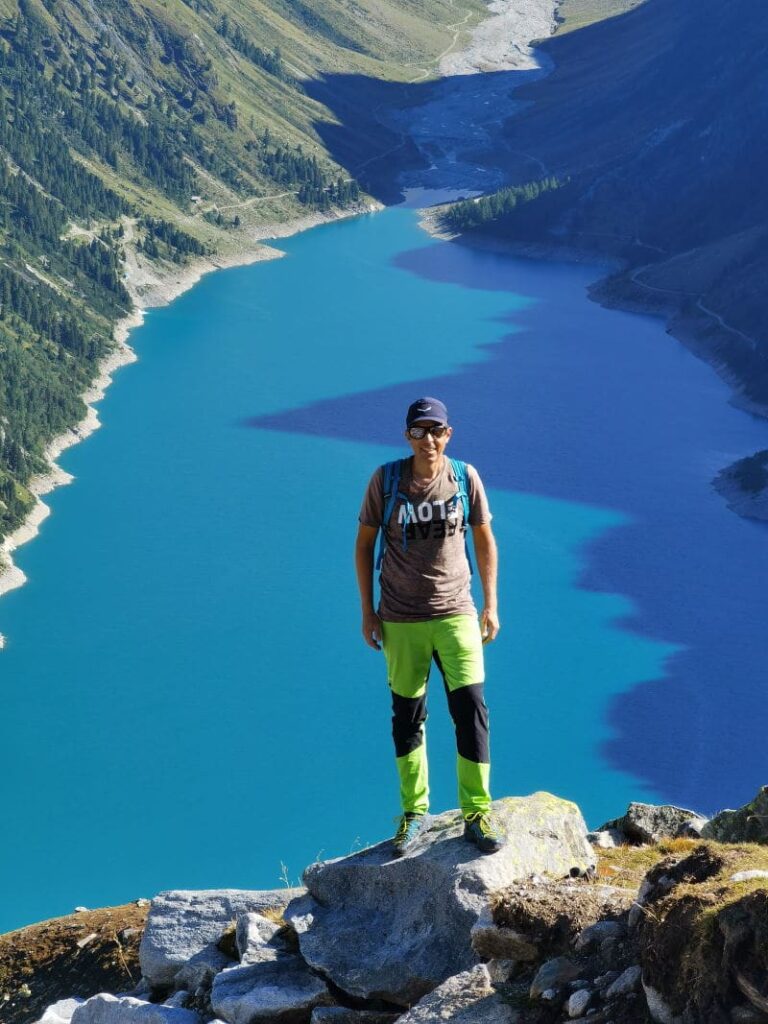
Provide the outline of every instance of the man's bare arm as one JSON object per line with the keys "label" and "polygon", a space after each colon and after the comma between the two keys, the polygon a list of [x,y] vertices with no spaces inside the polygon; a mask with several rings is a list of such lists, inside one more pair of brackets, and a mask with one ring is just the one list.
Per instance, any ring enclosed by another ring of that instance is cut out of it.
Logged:
{"label": "man's bare arm", "polygon": [[480,617],[481,630],[484,642],[491,642],[497,637],[500,628],[497,601],[497,586],[498,556],[497,547],[490,524],[483,524],[472,527],[474,547],[484,596],[484,605]]}
{"label": "man's bare arm", "polygon": [[360,524],[358,530],[355,547],[355,563],[362,610],[362,631],[365,642],[375,650],[381,650],[381,622],[373,607],[373,579],[375,546],[378,528]]}

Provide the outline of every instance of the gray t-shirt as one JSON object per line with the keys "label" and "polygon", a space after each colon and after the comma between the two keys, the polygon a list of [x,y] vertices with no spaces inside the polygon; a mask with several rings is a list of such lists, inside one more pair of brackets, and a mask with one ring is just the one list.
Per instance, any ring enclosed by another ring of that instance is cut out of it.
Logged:
{"label": "gray t-shirt", "polygon": [[[380,601],[378,613],[383,620],[395,622],[421,621],[457,614],[476,614],[470,590],[470,574],[465,547],[466,525],[461,501],[453,502],[458,488],[449,460],[445,458],[441,472],[427,487],[417,490],[412,486],[412,457],[403,461],[399,491],[408,496],[413,506],[413,521],[407,521],[405,502],[398,500],[386,528],[387,546],[380,577]],[[360,524],[380,528],[384,510],[383,471],[379,466],[368,484],[359,516]],[[483,485],[474,467],[467,465],[470,527],[491,522],[491,515]]]}

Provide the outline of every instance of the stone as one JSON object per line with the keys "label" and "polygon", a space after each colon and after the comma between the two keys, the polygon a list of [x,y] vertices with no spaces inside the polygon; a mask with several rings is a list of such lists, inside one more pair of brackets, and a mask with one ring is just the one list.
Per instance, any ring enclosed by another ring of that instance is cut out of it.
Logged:
{"label": "stone", "polygon": [[626,929],[622,922],[615,920],[604,920],[595,923],[583,929],[578,936],[575,943],[576,950],[582,950],[594,943],[601,943],[608,939],[619,938],[625,934]]}
{"label": "stone", "polygon": [[539,958],[539,950],[537,945],[518,932],[510,928],[500,927],[494,923],[490,908],[486,907],[482,911],[470,934],[472,947],[479,956],[488,959],[505,959],[525,961],[533,961]]}
{"label": "stone", "polygon": [[194,992],[199,988],[209,986],[214,976],[222,970],[233,965],[237,962],[222,952],[214,945],[210,944],[189,959],[181,968],[175,978],[175,984],[180,987]]}
{"label": "stone", "polygon": [[698,816],[683,823],[680,827],[675,838],[684,838],[701,839],[704,828],[708,824],[708,819],[702,816]]}
{"label": "stone", "polygon": [[288,901],[300,894],[301,890],[292,889],[256,891],[226,889],[197,891],[177,890],[162,892],[152,900],[139,950],[139,956],[142,973],[155,988],[172,986],[179,970],[189,959],[211,944],[215,945],[228,925],[242,913],[284,907]]}
{"label": "stone", "polygon": [[105,993],[101,993],[90,998],[76,1008],[71,1019],[71,1024],[202,1024],[201,1018],[193,1011],[156,1004],[127,996],[118,997]]}
{"label": "stone", "polygon": [[169,998],[164,1001],[163,1005],[171,1007],[179,1007],[184,1008],[184,1005],[190,997],[190,992],[184,989],[180,989],[171,995]]}
{"label": "stone", "polygon": [[536,998],[542,995],[546,990],[559,988],[578,978],[580,971],[580,967],[567,957],[561,956],[547,961],[539,968],[531,984],[529,994],[531,998]]}
{"label": "stone", "polygon": [[487,962],[486,966],[492,983],[497,984],[502,984],[508,981],[516,967],[516,961],[507,959],[492,959]]}
{"label": "stone", "polygon": [[76,1008],[84,1001],[78,997],[74,997],[60,1000],[48,1006],[41,1017],[35,1024],[69,1024]]}
{"label": "stone", "polygon": [[516,1024],[520,1015],[504,1002],[492,987],[486,967],[481,964],[446,980],[407,1012],[398,1018],[398,1024],[444,1024],[447,1020],[453,1024]]}
{"label": "stone", "polygon": [[641,969],[639,965],[632,965],[624,970],[619,976],[608,988],[606,992],[606,998],[611,999],[625,996],[637,989],[641,980]]}
{"label": "stone", "polygon": [[758,879],[768,879],[768,870],[753,869],[751,870],[745,870],[734,873],[730,878],[730,881],[735,883]]}
{"label": "stone", "polygon": [[333,1002],[325,983],[311,972],[299,957],[285,956],[279,959],[228,968],[215,976],[211,992],[212,1010],[230,1024],[271,1024],[278,1020],[283,1024],[307,1024],[314,1007]]}
{"label": "stone", "polygon": [[288,952],[285,941],[280,937],[286,930],[285,925],[273,921],[254,911],[238,915],[236,926],[236,944],[241,963],[246,964],[275,960],[282,953]]}
{"label": "stone", "polygon": [[597,989],[601,991],[607,990],[610,986],[619,976],[619,972],[610,970],[599,976],[595,977],[594,982]]}
{"label": "stone", "polygon": [[617,829],[612,828],[601,831],[595,831],[588,833],[587,838],[590,843],[597,848],[602,849],[612,849],[623,844],[625,841],[624,835]]}
{"label": "stone", "polygon": [[397,1013],[375,1010],[355,1009],[340,1006],[316,1007],[312,1012],[310,1024],[394,1024],[401,1016]]}
{"label": "stone", "polygon": [[303,875],[309,894],[291,903],[284,916],[295,927],[303,959],[345,991],[358,998],[380,998],[407,1008],[446,979],[470,969],[479,959],[471,944],[471,932],[492,892],[537,872],[563,877],[572,867],[594,865],[595,855],[586,840],[586,827],[577,805],[543,793],[524,798],[496,800],[492,810],[509,837],[501,851],[485,856],[463,838],[463,821],[455,810],[431,818],[404,857],[394,859],[389,841],[344,858],[310,866]]}
{"label": "stone", "polygon": [[671,805],[656,805],[632,802],[623,817],[604,823],[597,832],[616,830],[632,843],[641,844],[655,844],[664,839],[675,838],[683,834],[683,830],[691,821],[700,824],[706,820],[696,812]]}
{"label": "stone", "polygon": [[757,1010],[761,1011],[764,1015],[768,1015],[768,998],[758,989],[756,985],[747,978],[739,971],[737,971],[735,977],[736,984],[741,992]]}
{"label": "stone", "polygon": [[643,982],[642,985],[650,1015],[656,1024],[682,1024],[680,1018],[676,1017],[671,1008],[662,995],[653,987]]}
{"label": "stone", "polygon": [[720,842],[749,842],[764,843],[768,842],[768,786],[762,786],[751,802],[736,810],[725,810],[714,816],[702,829],[702,838],[713,839]]}
{"label": "stone", "polygon": [[767,1018],[765,1014],[750,1005],[739,1005],[731,1008],[729,1016],[732,1024],[765,1024]]}
{"label": "stone", "polygon": [[587,989],[579,989],[571,994],[568,1000],[566,1008],[569,1018],[575,1019],[583,1016],[591,1000],[591,992]]}

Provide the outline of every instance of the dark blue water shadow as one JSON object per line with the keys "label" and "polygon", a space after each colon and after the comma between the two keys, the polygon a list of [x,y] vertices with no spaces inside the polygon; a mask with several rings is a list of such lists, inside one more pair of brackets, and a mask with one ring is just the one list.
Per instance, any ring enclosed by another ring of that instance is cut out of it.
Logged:
{"label": "dark blue water shadow", "polygon": [[[435,244],[398,254],[395,265],[427,278],[472,288],[516,291],[532,298],[532,304],[509,318],[515,329],[487,348],[488,359],[447,374],[317,403],[284,414],[252,418],[251,427],[389,444],[402,436],[404,410],[418,394],[436,394],[446,401],[456,423],[453,452],[477,464],[488,486],[621,510],[630,520],[587,546],[581,588],[628,595],[636,611],[617,627],[685,648],[668,660],[665,678],[644,682],[614,699],[606,713],[616,737],[603,745],[602,754],[614,768],[632,773],[672,801],[708,811],[747,800],[764,777],[762,742],[768,728],[768,703],[764,700],[765,626],[768,616],[768,532],[765,525],[746,521],[731,513],[709,485],[712,477],[732,456],[768,442],[768,427],[727,405],[728,389],[710,370],[664,333],[659,320],[599,308],[573,287],[559,288],[575,269]],[[584,270],[585,283],[595,276],[594,268]]]}

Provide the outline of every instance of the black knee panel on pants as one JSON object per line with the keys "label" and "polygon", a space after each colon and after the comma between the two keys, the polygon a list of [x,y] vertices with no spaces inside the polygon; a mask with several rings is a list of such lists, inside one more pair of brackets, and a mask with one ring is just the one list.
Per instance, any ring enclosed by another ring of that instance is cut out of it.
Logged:
{"label": "black knee panel on pants", "polygon": [[401,757],[407,755],[423,744],[423,725],[427,718],[426,705],[426,694],[416,698],[408,698],[404,697],[392,692],[392,706],[393,710],[392,727],[396,756]]}
{"label": "black knee panel on pants", "polygon": [[477,763],[490,763],[489,742],[489,714],[484,699],[484,685],[480,683],[461,687],[453,691],[447,691],[449,708],[455,727],[458,753],[465,759]]}
{"label": "black knee panel on pants", "polygon": [[480,683],[464,686],[452,691],[448,687],[439,655],[435,651],[433,658],[442,675],[447,696],[449,709],[455,728],[458,754],[465,759],[477,763],[490,763],[489,738],[489,712],[484,700],[484,684]]}

